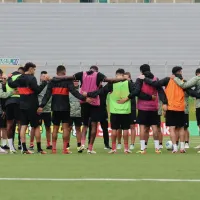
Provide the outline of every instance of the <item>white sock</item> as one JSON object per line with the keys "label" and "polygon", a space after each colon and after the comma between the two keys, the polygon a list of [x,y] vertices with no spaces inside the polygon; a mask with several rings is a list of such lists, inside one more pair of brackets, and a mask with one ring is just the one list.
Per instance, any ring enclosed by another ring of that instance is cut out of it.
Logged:
{"label": "white sock", "polygon": [[154,140],[155,148],[155,149],[159,149],[159,140]]}
{"label": "white sock", "polygon": [[178,151],[178,147],[177,144],[173,144],[173,151]]}
{"label": "white sock", "polygon": [[140,140],[141,148],[142,151],[146,150],[145,149],[145,140]]}
{"label": "white sock", "polygon": [[13,139],[8,139],[8,144],[10,148],[10,150],[15,150],[13,144]]}
{"label": "white sock", "polygon": [[3,146],[7,145],[7,139],[2,139],[1,142],[1,146]]}
{"label": "white sock", "polygon": [[183,150],[185,149],[185,142],[180,142],[180,149]]}

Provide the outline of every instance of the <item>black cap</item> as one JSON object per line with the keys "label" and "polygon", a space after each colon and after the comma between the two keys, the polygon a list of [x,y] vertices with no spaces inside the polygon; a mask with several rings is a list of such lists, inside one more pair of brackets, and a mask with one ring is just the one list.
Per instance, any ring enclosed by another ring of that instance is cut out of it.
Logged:
{"label": "black cap", "polygon": [[199,74],[200,74],[200,68],[196,69],[196,73],[195,71],[196,75]]}
{"label": "black cap", "polygon": [[149,71],[150,73],[150,66],[148,64],[144,64],[140,66],[140,71],[143,73]]}
{"label": "black cap", "polygon": [[182,67],[178,66],[174,66],[176,67],[173,67],[172,72],[172,74],[176,74],[178,71],[182,70]]}

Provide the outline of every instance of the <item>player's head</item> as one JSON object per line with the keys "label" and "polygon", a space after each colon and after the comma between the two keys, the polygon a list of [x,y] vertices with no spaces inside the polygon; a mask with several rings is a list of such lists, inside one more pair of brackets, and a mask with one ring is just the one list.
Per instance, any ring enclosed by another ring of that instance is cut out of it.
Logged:
{"label": "player's head", "polygon": [[24,71],[24,67],[20,67],[19,66],[18,71],[20,74],[24,74],[25,70]]}
{"label": "player's head", "polygon": [[140,66],[140,70],[141,74],[144,74],[146,72],[150,72],[151,70],[150,71],[150,66],[148,64],[144,64]]}
{"label": "player's head", "polygon": [[98,67],[94,65],[90,67],[90,70],[96,72],[98,72]]}
{"label": "player's head", "polygon": [[65,76],[66,74],[66,70],[65,66],[61,65],[60,64],[57,68],[57,75],[60,76]]}
{"label": "player's head", "polygon": [[124,69],[119,68],[116,72],[116,77],[119,78],[124,77],[125,71]]}
{"label": "player's head", "polygon": [[73,81],[74,85],[75,88],[79,88],[79,81],[77,80],[75,80]]}
{"label": "player's head", "polygon": [[129,80],[131,80],[131,76],[130,72],[125,72],[124,77]]}
{"label": "player's head", "polygon": [[24,67],[25,73],[33,75],[35,74],[36,65],[33,63],[30,62],[26,63]]}
{"label": "player's head", "polygon": [[196,69],[196,73],[195,71],[196,76],[200,75],[200,68]]}
{"label": "player's head", "polygon": [[182,67],[178,66],[176,66],[172,68],[172,74],[175,75],[182,75]]}
{"label": "player's head", "polygon": [[41,71],[40,76],[40,81],[46,80],[45,79],[48,74],[47,71]]}
{"label": "player's head", "polygon": [[2,69],[0,69],[0,79],[2,79],[3,73]]}

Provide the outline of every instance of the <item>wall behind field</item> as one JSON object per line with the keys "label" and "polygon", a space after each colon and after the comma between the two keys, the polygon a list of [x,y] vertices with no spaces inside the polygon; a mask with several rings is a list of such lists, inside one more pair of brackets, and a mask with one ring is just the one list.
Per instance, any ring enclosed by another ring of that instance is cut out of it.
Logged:
{"label": "wall behind field", "polygon": [[46,68],[53,75],[57,64],[63,64],[67,65],[68,73],[71,74],[83,69],[87,69],[89,65],[97,63],[103,72],[112,77],[114,71],[121,66],[132,72],[134,77],[139,73],[138,67],[142,64],[149,62],[152,67],[152,71],[160,78],[170,74],[172,66],[183,63],[185,76],[188,78],[194,75],[194,70],[199,66],[200,54],[200,5],[196,4],[0,4],[0,57],[19,57],[22,63],[29,61],[35,62],[39,67],[39,71]]}

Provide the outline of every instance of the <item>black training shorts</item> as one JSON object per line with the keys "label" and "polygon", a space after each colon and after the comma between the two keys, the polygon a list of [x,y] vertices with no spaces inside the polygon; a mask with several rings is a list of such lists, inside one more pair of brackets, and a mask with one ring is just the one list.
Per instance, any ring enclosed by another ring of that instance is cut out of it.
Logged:
{"label": "black training shorts", "polygon": [[7,120],[14,120],[18,121],[20,120],[20,116],[19,112],[20,114],[20,109],[19,104],[13,103],[12,104],[8,104],[6,107],[6,116]]}
{"label": "black training shorts", "polygon": [[40,119],[40,127],[42,124],[42,120],[44,123],[45,127],[50,127],[51,125],[51,119],[52,121],[51,116],[51,112],[45,112],[43,113],[42,113],[39,115]]}
{"label": "black training shorts", "polygon": [[139,125],[143,125],[148,126],[157,125],[158,123],[158,111],[148,111],[138,110],[137,122]]}
{"label": "black training shorts", "polygon": [[70,121],[70,112],[68,111],[53,111],[52,120],[53,124],[57,126],[60,126],[61,123],[69,123]]}
{"label": "black training shorts", "polygon": [[92,122],[99,122],[101,119],[101,110],[100,106],[94,106],[87,103],[82,103],[81,106],[81,114],[83,122],[83,123],[85,126],[89,126],[89,122],[91,121]]}
{"label": "black training shorts", "polygon": [[30,122],[31,127],[35,128],[39,126],[39,122],[40,118],[38,112],[37,114],[37,110],[33,110],[29,109],[28,110],[22,109],[20,109],[20,123],[22,126],[25,125],[29,125]]}
{"label": "black training shorts", "polygon": [[116,130],[120,129],[125,130],[131,129],[130,128],[130,114],[112,114],[111,112],[111,119],[110,117],[111,125],[111,129]]}
{"label": "black training shorts", "polygon": [[184,111],[175,111],[170,110],[166,111],[166,126],[184,127],[185,123],[185,115]]}

